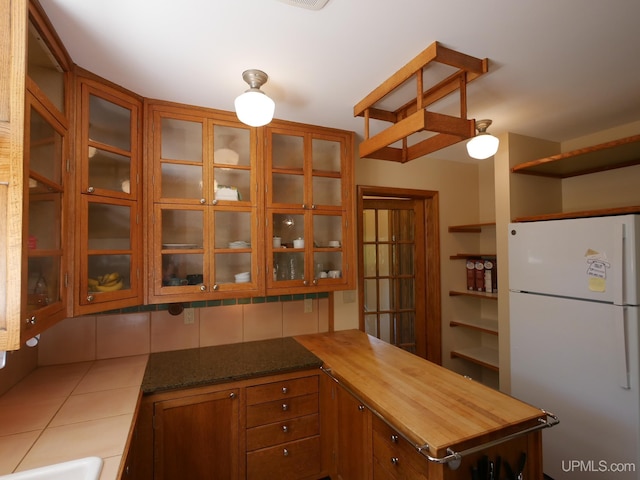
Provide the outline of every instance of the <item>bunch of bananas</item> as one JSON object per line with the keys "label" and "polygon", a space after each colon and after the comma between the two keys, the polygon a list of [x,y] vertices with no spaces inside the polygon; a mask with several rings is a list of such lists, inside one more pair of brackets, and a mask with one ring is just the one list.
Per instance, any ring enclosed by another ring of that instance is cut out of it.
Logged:
{"label": "bunch of bananas", "polygon": [[100,276],[97,278],[88,278],[88,284],[90,291],[109,292],[118,290],[122,289],[123,285],[123,280],[119,273],[113,272]]}

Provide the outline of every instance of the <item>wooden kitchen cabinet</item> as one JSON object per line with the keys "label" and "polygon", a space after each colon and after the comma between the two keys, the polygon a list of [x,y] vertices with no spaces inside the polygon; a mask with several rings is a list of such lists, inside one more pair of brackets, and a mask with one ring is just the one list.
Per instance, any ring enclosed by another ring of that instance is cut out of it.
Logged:
{"label": "wooden kitchen cabinet", "polygon": [[154,406],[154,479],[159,480],[175,480],[187,478],[197,479],[228,480],[238,479],[240,450],[239,435],[239,389],[229,388],[216,392],[189,396],[156,402]]}
{"label": "wooden kitchen cabinet", "polygon": [[262,260],[263,228],[258,219],[262,186],[259,167],[256,159],[257,131],[239,123],[231,113],[150,101],[146,108],[149,121],[149,160],[147,171],[149,198],[147,215],[150,219],[148,231],[148,302],[187,301],[260,295],[264,290]]}
{"label": "wooden kitchen cabinet", "polygon": [[143,285],[141,172],[142,162],[142,102],[137,96],[79,69],[77,73],[77,129],[76,156],[79,166],[76,172],[75,219],[78,226],[75,237],[76,255],[74,278],[74,316],[142,304],[144,291]]}
{"label": "wooden kitchen cabinet", "polygon": [[267,269],[267,290],[271,293],[296,293],[354,288],[355,276],[354,249],[354,227],[352,218],[353,200],[353,137],[351,132],[274,121],[265,129],[266,189],[266,202],[267,240],[266,247]]}

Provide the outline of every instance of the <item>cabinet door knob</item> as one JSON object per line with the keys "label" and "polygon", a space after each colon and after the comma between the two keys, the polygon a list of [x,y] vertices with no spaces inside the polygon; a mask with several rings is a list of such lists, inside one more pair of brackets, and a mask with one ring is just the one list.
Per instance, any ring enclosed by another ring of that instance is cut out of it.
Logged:
{"label": "cabinet door knob", "polygon": [[288,404],[282,404],[282,410],[284,411],[288,411],[289,407]]}
{"label": "cabinet door knob", "polygon": [[235,392],[231,392],[229,396],[230,399],[234,399],[236,398],[236,394]]}
{"label": "cabinet door knob", "polygon": [[303,279],[303,284],[304,286],[308,286],[309,284],[309,282],[305,279],[304,281]]}
{"label": "cabinet door knob", "polygon": [[398,435],[392,434],[391,437],[391,442],[393,443],[397,443],[399,438]]}
{"label": "cabinet door knob", "polygon": [[391,463],[394,465],[398,465],[399,464],[399,460],[398,457],[392,457],[391,459]]}
{"label": "cabinet door knob", "polygon": [[283,394],[287,394],[289,391],[288,392],[288,387],[282,387],[282,392]]}
{"label": "cabinet door knob", "polygon": [[36,316],[32,316],[28,318],[27,318],[25,322],[27,325],[28,326],[34,325],[37,323],[37,319]]}
{"label": "cabinet door knob", "polygon": [[358,406],[358,410],[361,412],[364,412],[365,410],[365,406],[361,404],[361,405]]}
{"label": "cabinet door knob", "polygon": [[283,454],[285,457],[289,455],[289,453],[287,449],[286,448],[283,450]]}
{"label": "cabinet door knob", "polygon": [[284,425],[282,427],[282,431],[285,433],[289,432],[288,431],[288,426]]}
{"label": "cabinet door knob", "polygon": [[216,291],[218,290],[219,286],[217,283],[213,285],[213,290]]}
{"label": "cabinet door knob", "polygon": [[204,292],[204,291],[208,290],[207,289],[206,285],[200,285],[200,291]]}
{"label": "cabinet door knob", "polygon": [[88,295],[86,298],[88,302],[92,302],[94,300],[94,296],[92,295]]}
{"label": "cabinet door knob", "polygon": [[218,199],[213,199],[215,200],[212,200],[211,204],[213,205],[217,205],[218,203]]}
{"label": "cabinet door knob", "polygon": [[95,189],[93,186],[89,186],[87,189],[87,192],[90,193],[94,193]]}
{"label": "cabinet door knob", "polygon": [[205,198],[201,198],[200,200],[200,204],[204,204],[206,203],[206,199]]}
{"label": "cabinet door knob", "polygon": [[302,204],[302,208],[305,209],[307,208],[307,205],[306,204]]}

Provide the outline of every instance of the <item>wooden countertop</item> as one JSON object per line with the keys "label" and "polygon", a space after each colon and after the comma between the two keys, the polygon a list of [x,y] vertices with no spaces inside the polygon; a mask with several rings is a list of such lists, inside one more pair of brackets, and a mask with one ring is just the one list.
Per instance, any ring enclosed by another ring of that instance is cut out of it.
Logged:
{"label": "wooden countertop", "polygon": [[429,445],[429,455],[441,457],[446,454],[446,449],[450,447],[458,452],[539,424],[538,418],[545,417],[541,410],[409,353],[357,330],[349,330],[330,333],[299,336],[294,338],[321,359],[334,377],[352,391],[376,413],[417,446]]}

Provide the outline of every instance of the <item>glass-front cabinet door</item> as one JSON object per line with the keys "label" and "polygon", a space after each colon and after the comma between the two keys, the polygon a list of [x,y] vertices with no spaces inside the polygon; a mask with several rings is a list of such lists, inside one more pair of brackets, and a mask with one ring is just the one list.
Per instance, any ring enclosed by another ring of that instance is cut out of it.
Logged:
{"label": "glass-front cabinet door", "polygon": [[143,293],[142,250],[142,227],[140,190],[141,146],[141,102],[132,94],[112,88],[95,79],[79,76],[78,81],[79,140],[77,154],[81,164],[77,182],[78,190],[76,209],[80,228],[77,236],[79,259],[76,263],[77,293],[73,314],[83,314],[142,304]]}
{"label": "glass-front cabinet door", "polygon": [[66,316],[66,278],[63,230],[65,226],[64,209],[65,177],[64,160],[67,155],[67,135],[64,126],[28,92],[26,114],[25,171],[26,194],[24,195],[23,226],[24,261],[23,270],[27,273],[23,277],[23,301],[25,318],[23,338],[28,339]]}
{"label": "glass-front cabinet door", "polygon": [[255,157],[257,140],[255,131],[242,125],[221,113],[207,110],[176,107],[160,104],[151,106],[152,115],[153,161],[151,178],[154,197],[152,217],[153,225],[149,242],[153,249],[150,271],[151,284],[149,297],[151,302],[194,301],[205,299],[255,295],[264,289],[259,267],[262,256],[258,230],[264,231],[257,221],[259,198]]}
{"label": "glass-front cabinet door", "polygon": [[353,287],[352,247],[353,231],[349,232],[351,215],[352,193],[349,189],[352,184],[351,133],[316,127],[279,127],[275,125],[267,128],[266,148],[267,170],[267,200],[268,241],[266,245],[268,264],[267,288],[272,292],[309,291],[310,286],[316,290],[330,290]]}

